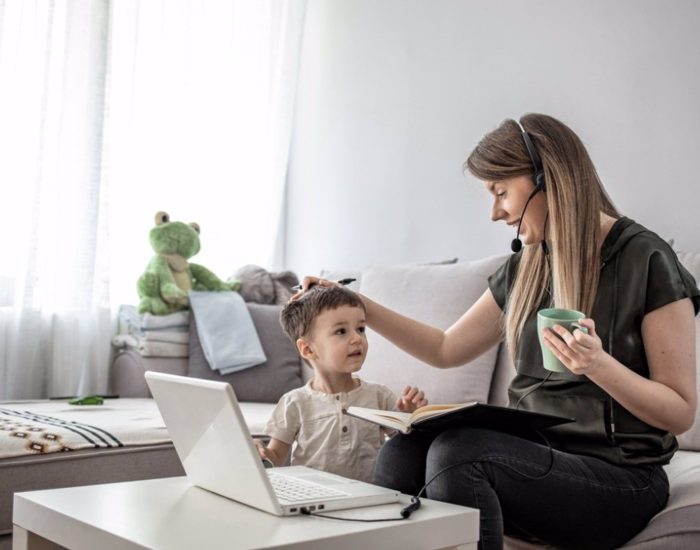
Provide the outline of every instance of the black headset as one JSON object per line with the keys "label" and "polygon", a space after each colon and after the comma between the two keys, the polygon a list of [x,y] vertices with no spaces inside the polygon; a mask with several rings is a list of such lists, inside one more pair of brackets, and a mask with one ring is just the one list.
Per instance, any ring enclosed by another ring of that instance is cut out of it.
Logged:
{"label": "black headset", "polygon": [[522,137],[534,168],[533,181],[535,185],[537,192],[546,190],[545,176],[542,163],[539,155],[533,144],[531,137],[523,127],[520,121],[515,121],[520,128]]}
{"label": "black headset", "polygon": [[[520,251],[522,247],[522,242],[519,238],[520,229],[523,217],[527,207],[530,201],[535,195],[541,191],[546,191],[545,175],[541,159],[534,146],[531,137],[521,124],[519,120],[514,120],[520,129],[522,137],[534,168],[533,179],[535,187],[528,198],[521,214],[516,233],[516,237],[511,243],[511,249],[514,253]],[[546,242],[542,240],[544,252],[547,253]]]}

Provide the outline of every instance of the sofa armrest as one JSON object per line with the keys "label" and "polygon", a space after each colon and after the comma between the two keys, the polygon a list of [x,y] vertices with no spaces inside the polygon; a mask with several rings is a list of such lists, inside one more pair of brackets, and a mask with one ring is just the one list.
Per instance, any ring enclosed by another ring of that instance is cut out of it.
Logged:
{"label": "sofa armrest", "polygon": [[188,363],[188,358],[145,357],[132,350],[124,350],[117,353],[111,366],[110,373],[110,392],[123,397],[151,397],[144,376],[145,371],[149,370],[178,375],[186,375]]}

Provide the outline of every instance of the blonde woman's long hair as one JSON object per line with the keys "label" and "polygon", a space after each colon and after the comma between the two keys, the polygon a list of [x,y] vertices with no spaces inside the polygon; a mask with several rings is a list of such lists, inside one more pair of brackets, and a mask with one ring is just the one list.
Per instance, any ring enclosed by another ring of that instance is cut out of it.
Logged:
{"label": "blonde woman's long hair", "polygon": [[[540,244],[525,246],[506,306],[504,325],[505,339],[512,356],[516,357],[521,333],[528,318],[545,303],[551,280],[551,296],[548,305],[579,310],[590,316],[593,307],[599,280],[602,239],[600,213],[604,213],[616,218],[620,216],[603,187],[595,168],[580,138],[562,122],[543,114],[528,114],[519,120],[530,136],[541,159],[545,175],[548,213],[545,225],[545,238],[548,242],[550,262]],[[496,181],[533,173],[533,165],[528,153],[518,124],[512,120],[506,120],[497,129],[485,135],[466,161],[465,166],[474,176],[485,181]]]}

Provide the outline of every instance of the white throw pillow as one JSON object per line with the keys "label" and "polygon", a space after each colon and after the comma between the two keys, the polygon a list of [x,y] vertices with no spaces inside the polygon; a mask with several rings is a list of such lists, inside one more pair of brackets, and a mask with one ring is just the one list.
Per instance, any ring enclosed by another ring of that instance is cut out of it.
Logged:
{"label": "white throw pillow", "polygon": [[[690,429],[677,437],[680,449],[685,450],[691,450],[700,451],[700,409],[700,399],[699,404],[696,410],[695,422]],[[695,323],[696,364],[700,358],[700,317],[696,317]],[[698,373],[696,368],[696,386],[699,397],[700,395],[700,373]]]}
{"label": "white throw pillow", "polygon": [[700,253],[694,252],[686,252],[678,251],[677,255],[681,263],[693,276],[696,280],[696,284],[700,282]]}
{"label": "white throw pillow", "polygon": [[[471,262],[461,262],[447,265],[393,266],[368,268],[362,275],[360,292],[375,301],[402,314],[428,324],[444,329],[452,325],[481,296],[488,286],[488,278],[508,257],[498,256]],[[472,401],[487,402],[497,354],[497,346],[466,365],[449,369],[434,368],[410,356],[370,329],[368,333],[369,347],[367,360],[359,374],[365,379],[384,384],[398,395],[405,385],[417,386],[423,390],[431,403],[456,403]]]}
{"label": "white throw pillow", "polygon": [[[677,438],[679,443],[680,449],[700,451],[700,400],[698,400],[698,409],[696,409],[696,415],[694,424],[689,431],[682,434]],[[682,252],[677,252],[678,256],[681,262],[684,266],[695,278],[697,283],[700,279],[700,253]],[[696,335],[696,365],[700,364],[700,317],[696,317],[695,321]],[[696,382],[698,394],[700,396],[700,373],[696,368]]]}

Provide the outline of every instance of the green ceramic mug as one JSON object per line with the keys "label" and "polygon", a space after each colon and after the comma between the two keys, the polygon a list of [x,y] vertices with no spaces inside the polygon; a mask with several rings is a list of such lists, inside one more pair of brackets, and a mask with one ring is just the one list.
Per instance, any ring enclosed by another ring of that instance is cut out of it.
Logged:
{"label": "green ceramic mug", "polygon": [[559,372],[565,372],[568,370],[563,364],[550,350],[545,344],[542,332],[544,328],[551,328],[555,325],[560,325],[570,332],[572,332],[577,329],[587,333],[587,329],[577,322],[586,317],[584,313],[575,310],[555,308],[549,308],[538,311],[537,316],[537,324],[538,336],[542,352],[544,368],[550,371]]}

